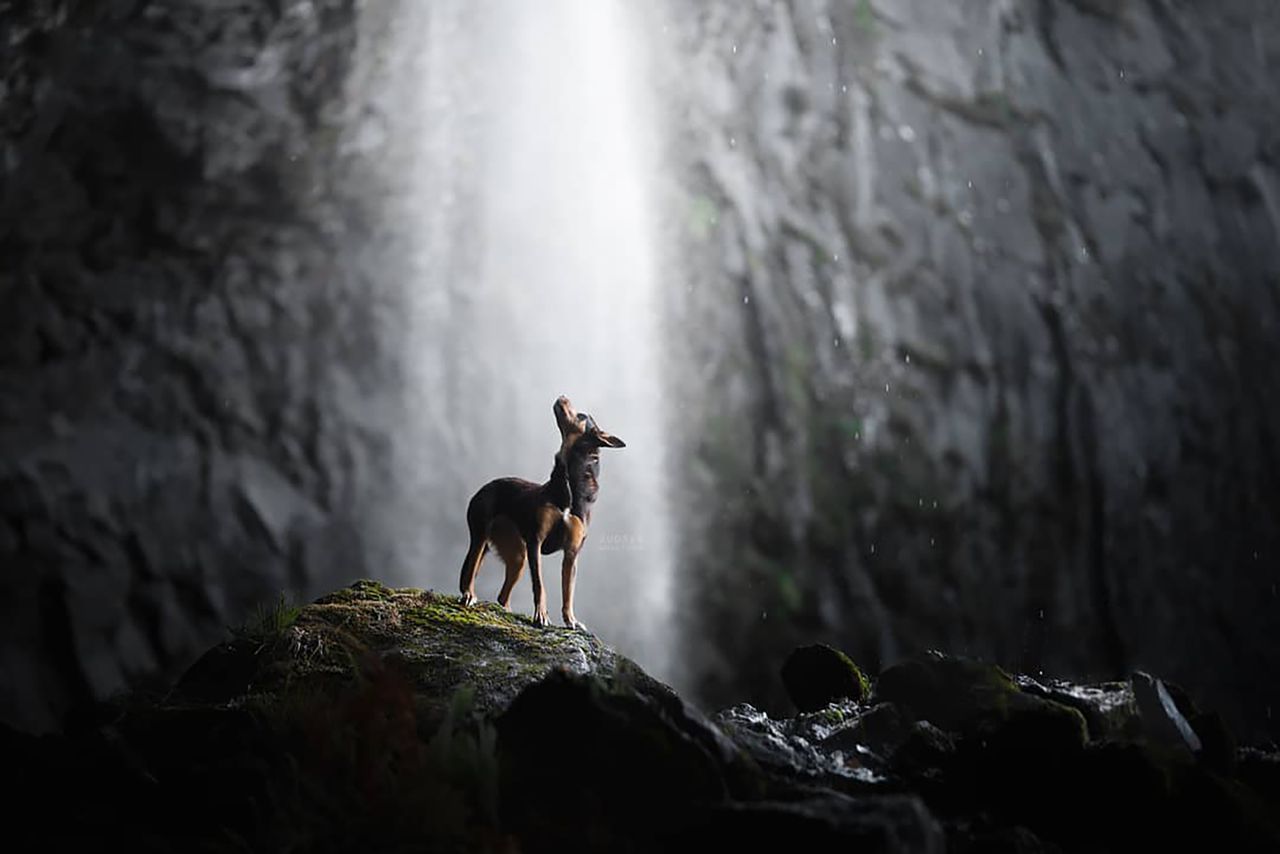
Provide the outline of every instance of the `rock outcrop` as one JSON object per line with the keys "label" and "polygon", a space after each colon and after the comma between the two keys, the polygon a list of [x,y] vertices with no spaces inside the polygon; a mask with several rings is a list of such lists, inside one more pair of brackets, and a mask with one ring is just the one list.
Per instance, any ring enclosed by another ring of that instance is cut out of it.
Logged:
{"label": "rock outcrop", "polygon": [[0,731],[12,793],[6,804],[17,816],[58,815],[58,821],[10,821],[6,850],[81,850],[88,844],[134,850],[449,851],[653,851],[738,846],[842,847],[873,852],[1012,851],[1119,851],[1191,844],[1208,850],[1265,851],[1280,843],[1274,752],[1242,751],[1231,769],[1213,769],[1192,755],[1168,750],[1131,687],[1031,683],[986,664],[929,653],[886,668],[864,700],[844,699],[791,719],[774,719],[744,704],[708,717],[586,632],[541,627],[490,604],[468,608],[456,597],[362,581],[299,608],[286,605],[264,610],[161,694],[121,696],[74,732],[41,738]]}

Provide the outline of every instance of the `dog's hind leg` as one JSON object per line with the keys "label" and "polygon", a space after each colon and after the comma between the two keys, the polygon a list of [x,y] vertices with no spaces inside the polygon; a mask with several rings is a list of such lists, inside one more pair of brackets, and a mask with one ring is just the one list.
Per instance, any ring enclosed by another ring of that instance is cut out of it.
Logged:
{"label": "dog's hind leg", "polygon": [[525,562],[525,544],[514,524],[504,519],[497,520],[491,530],[491,541],[506,566],[506,575],[497,599],[498,603],[509,610],[509,601],[511,593],[522,574]]}
{"label": "dog's hind leg", "polygon": [[469,606],[475,603],[475,579],[482,561],[486,555],[489,545],[487,540],[483,533],[478,534],[473,530],[471,534],[471,540],[469,548],[461,569],[459,588],[463,598],[463,606]]}

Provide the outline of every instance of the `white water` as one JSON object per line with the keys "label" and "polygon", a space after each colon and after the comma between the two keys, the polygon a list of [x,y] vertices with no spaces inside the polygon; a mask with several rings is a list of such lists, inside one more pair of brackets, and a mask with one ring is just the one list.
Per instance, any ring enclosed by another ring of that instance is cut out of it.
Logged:
{"label": "white water", "polygon": [[[404,180],[419,255],[409,279],[409,416],[396,438],[406,484],[391,533],[412,557],[404,581],[454,593],[465,543],[464,502],[475,489],[493,477],[513,475],[541,481],[549,473],[558,438],[550,406],[560,393],[628,444],[624,450],[602,450],[601,492],[579,568],[575,613],[593,630],[660,676],[667,672],[672,562],[666,503],[659,312],[653,188],[657,133],[644,79],[645,23],[630,4],[608,0],[437,0],[406,4],[401,26],[417,28],[409,43],[418,86],[401,86],[412,95],[387,132],[415,134],[417,164]],[[550,614],[560,612],[560,555],[542,562]],[[481,568],[477,591],[493,599],[503,574],[496,557]],[[527,614],[533,601],[526,571],[511,604]]]}

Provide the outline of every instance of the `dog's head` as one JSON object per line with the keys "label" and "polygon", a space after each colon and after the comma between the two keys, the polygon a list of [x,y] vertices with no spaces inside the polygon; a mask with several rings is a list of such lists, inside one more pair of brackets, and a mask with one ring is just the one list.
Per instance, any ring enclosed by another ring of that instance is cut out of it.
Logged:
{"label": "dog's head", "polygon": [[600,428],[589,414],[577,412],[567,397],[562,395],[556,400],[553,409],[562,438],[560,453],[561,458],[567,460],[569,452],[576,447],[579,451],[596,449],[601,447],[620,448],[625,447],[625,442]]}

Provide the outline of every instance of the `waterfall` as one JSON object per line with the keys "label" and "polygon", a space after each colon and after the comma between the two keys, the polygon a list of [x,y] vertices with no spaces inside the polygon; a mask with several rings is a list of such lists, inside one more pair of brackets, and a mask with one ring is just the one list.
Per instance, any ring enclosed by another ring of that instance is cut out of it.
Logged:
{"label": "waterfall", "polygon": [[[464,510],[469,495],[491,478],[511,475],[542,481],[550,471],[558,437],[550,406],[561,393],[628,444],[624,450],[603,449],[600,496],[580,563],[575,612],[593,631],[659,675],[667,673],[672,557],[666,506],[663,391],[654,207],[656,129],[643,74],[645,25],[634,4],[599,0],[404,3],[392,35],[407,58],[398,74],[399,105],[388,105],[387,133],[413,149],[393,202],[414,252],[405,281],[405,412],[393,430],[400,479],[397,502],[383,522],[405,582],[454,593],[466,541]],[[559,617],[560,556],[542,561],[550,614]],[[491,554],[480,571],[477,592],[492,600],[503,577],[501,562]],[[527,569],[511,603],[522,614],[532,611]]]}

